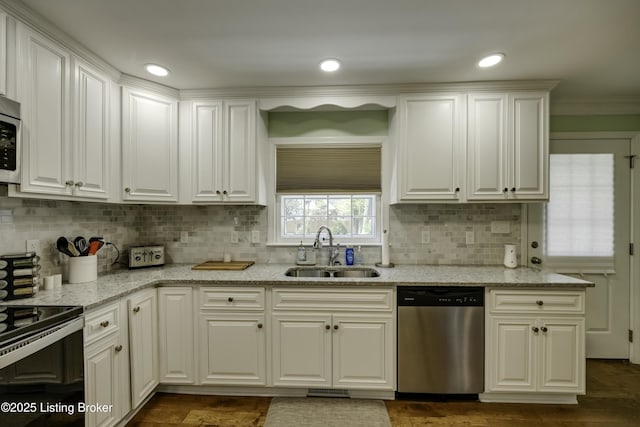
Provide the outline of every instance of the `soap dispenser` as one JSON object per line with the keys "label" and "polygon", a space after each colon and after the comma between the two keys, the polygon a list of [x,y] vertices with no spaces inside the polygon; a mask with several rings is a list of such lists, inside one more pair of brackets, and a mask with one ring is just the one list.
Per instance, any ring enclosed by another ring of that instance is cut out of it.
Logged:
{"label": "soap dispenser", "polygon": [[299,246],[297,250],[296,263],[300,264],[304,264],[307,260],[307,257],[306,250],[303,245],[303,242],[301,241]]}

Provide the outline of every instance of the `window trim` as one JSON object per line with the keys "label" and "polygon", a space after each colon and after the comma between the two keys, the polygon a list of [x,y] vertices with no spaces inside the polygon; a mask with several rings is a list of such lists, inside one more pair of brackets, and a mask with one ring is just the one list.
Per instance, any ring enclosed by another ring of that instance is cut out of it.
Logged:
{"label": "window trim", "polygon": [[[284,239],[280,238],[281,208],[279,196],[275,191],[276,169],[276,150],[279,145],[318,147],[332,146],[337,147],[352,147],[375,146],[381,147],[382,173],[382,193],[366,192],[352,192],[342,194],[376,194],[376,237],[371,239],[351,239],[344,241],[340,237],[337,242],[341,244],[354,244],[364,246],[380,246],[382,242],[382,231],[387,223],[386,212],[388,212],[386,199],[383,195],[387,188],[385,171],[387,140],[387,136],[341,136],[305,137],[268,138],[269,147],[268,176],[266,184],[267,194],[267,213],[269,224],[267,246],[296,246],[300,244],[300,238]],[[314,243],[308,239],[302,239],[305,245]]]}

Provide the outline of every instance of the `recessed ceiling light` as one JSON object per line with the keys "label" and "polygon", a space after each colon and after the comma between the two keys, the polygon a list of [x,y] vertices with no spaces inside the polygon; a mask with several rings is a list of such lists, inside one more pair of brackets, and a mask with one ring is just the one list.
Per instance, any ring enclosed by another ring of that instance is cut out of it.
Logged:
{"label": "recessed ceiling light", "polygon": [[331,58],[332,59],[326,59],[321,62],[320,67],[323,71],[328,72],[334,72],[336,71],[340,68],[341,64],[339,60]]}
{"label": "recessed ceiling light", "polygon": [[501,62],[505,55],[501,53],[495,53],[497,54],[492,54],[485,57],[478,62],[478,66],[484,68],[491,67]]}
{"label": "recessed ceiling light", "polygon": [[155,64],[146,64],[145,67],[146,71],[156,76],[163,77],[168,75],[170,71],[166,68],[162,66]]}

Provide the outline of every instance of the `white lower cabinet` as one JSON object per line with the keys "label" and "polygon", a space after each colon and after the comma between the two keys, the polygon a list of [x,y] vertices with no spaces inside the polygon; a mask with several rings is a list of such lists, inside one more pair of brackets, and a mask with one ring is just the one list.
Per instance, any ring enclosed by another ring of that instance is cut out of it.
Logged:
{"label": "white lower cabinet", "polygon": [[129,395],[129,367],[127,337],[127,329],[122,327],[125,317],[123,305],[118,301],[85,313],[85,328],[84,332],[85,346],[85,402],[89,405],[109,405],[112,410],[104,412],[87,412],[85,423],[87,427],[98,426],[102,427],[116,425],[122,417],[131,410]]}
{"label": "white lower cabinet", "polygon": [[264,309],[265,289],[257,287],[210,287],[200,288],[199,300],[198,331],[199,383],[211,385],[243,385],[262,386],[266,385],[266,339],[267,329]]}
{"label": "white lower cabinet", "polygon": [[128,311],[130,342],[131,376],[131,395],[132,407],[135,408],[145,400],[154,390],[158,384],[158,349],[157,342],[158,338],[157,317],[157,290],[153,288],[137,292],[128,298],[127,305]]}
{"label": "white lower cabinet", "polygon": [[348,289],[320,290],[316,289],[274,289],[272,297],[273,304],[272,325],[272,381],[274,386],[312,387],[350,389],[392,390],[394,386],[395,354],[394,328],[391,289],[360,290]]}
{"label": "white lower cabinet", "polygon": [[[538,397],[546,395],[562,395],[573,396],[585,393],[585,334],[583,310],[584,306],[584,291],[565,292],[555,296],[553,291],[540,292],[532,291],[493,290],[487,293],[486,348],[486,396],[491,400],[519,401],[518,395],[522,393],[535,393]],[[499,396],[491,396],[495,392]]]}
{"label": "white lower cabinet", "polygon": [[160,287],[158,291],[159,341],[159,382],[169,384],[193,384],[195,379],[194,323],[193,318],[193,291],[191,287]]}

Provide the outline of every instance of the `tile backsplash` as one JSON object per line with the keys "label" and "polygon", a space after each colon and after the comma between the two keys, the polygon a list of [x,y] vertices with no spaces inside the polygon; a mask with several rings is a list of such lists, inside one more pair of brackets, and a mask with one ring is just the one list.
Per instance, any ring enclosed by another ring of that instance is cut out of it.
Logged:
{"label": "tile backsplash", "polygon": [[[103,274],[114,269],[126,268],[129,247],[141,244],[165,244],[167,263],[194,263],[222,258],[224,252],[232,253],[232,259],[253,260],[259,263],[294,263],[296,248],[271,246],[266,245],[268,220],[266,208],[255,206],[177,206],[155,205],[122,205],[99,203],[20,199],[6,197],[6,186],[0,186],[0,254],[24,252],[26,239],[40,240],[43,275],[61,272],[65,257],[58,254],[54,244],[58,237],[103,236],[118,247],[121,252],[119,262],[114,263],[118,252],[108,245],[99,252],[99,273]],[[520,204],[500,204],[430,205],[417,204],[391,206],[389,222],[391,253],[391,262],[398,264],[477,264],[481,265],[502,264],[505,243],[520,244],[521,208]],[[365,263],[370,264],[380,261],[380,247],[363,247]],[[508,225],[508,233],[491,233],[491,225],[495,220]],[[251,233],[255,230],[260,232],[260,243],[251,243]],[[467,244],[467,232],[473,232],[474,244]],[[238,243],[230,243],[233,230],[238,233]],[[429,243],[422,243],[423,232],[428,232]]]}

